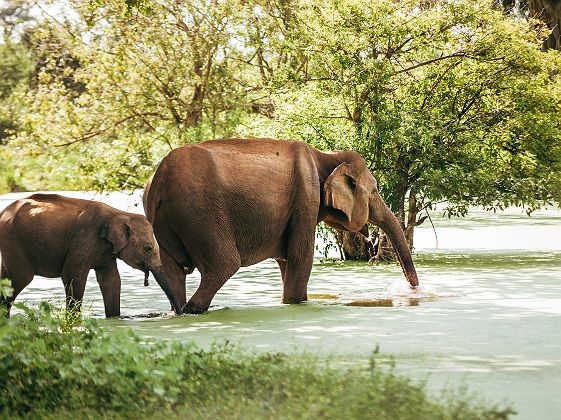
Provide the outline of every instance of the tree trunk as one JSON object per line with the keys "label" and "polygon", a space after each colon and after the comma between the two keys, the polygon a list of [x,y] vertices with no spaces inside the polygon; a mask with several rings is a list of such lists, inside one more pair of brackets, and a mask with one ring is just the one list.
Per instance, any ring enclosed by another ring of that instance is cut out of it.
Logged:
{"label": "tree trunk", "polygon": [[203,101],[204,99],[203,88],[201,84],[197,84],[194,89],[193,97],[192,98],[187,115],[185,119],[185,123],[187,127],[196,127],[200,125],[202,119],[203,109]]}
{"label": "tree trunk", "polygon": [[371,240],[364,237],[362,234],[351,232],[338,231],[336,234],[336,240],[342,251],[345,260],[357,260],[368,261],[376,255],[375,246]]}
{"label": "tree trunk", "polygon": [[409,249],[413,251],[414,237],[414,229],[417,225],[421,223],[422,221],[417,222],[417,216],[418,212],[417,203],[417,199],[416,194],[414,190],[410,190],[409,195],[408,201],[407,224],[404,230],[404,232]]}
{"label": "tree trunk", "polygon": [[544,49],[554,49],[561,51],[561,0],[530,0],[529,3],[531,16],[543,22],[551,32],[547,39],[544,42]]}

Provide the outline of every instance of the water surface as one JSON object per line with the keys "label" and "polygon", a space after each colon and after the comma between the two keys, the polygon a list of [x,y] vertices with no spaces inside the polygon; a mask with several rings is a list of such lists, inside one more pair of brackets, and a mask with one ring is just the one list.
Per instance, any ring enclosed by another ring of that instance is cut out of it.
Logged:
{"label": "water surface", "polygon": [[[144,337],[153,339],[194,341],[204,347],[214,342],[228,340],[254,351],[310,352],[333,357],[336,363],[351,365],[365,363],[374,349],[379,345],[382,359],[394,358],[398,370],[418,379],[427,380],[430,388],[439,389],[446,385],[457,387],[464,384],[488,401],[511,403],[523,419],[557,419],[561,408],[561,212],[554,210],[541,211],[528,218],[520,208],[494,214],[475,210],[463,219],[446,219],[438,212],[432,213],[438,237],[438,250],[432,227],[426,223],[416,230],[416,264],[421,285],[417,291],[411,292],[398,265],[372,265],[315,260],[309,287],[310,300],[306,305],[280,305],[281,283],[280,274],[275,261],[268,261],[241,270],[216,294],[211,311],[201,316],[172,317],[164,294],[152,278],[149,287],[143,287],[143,274],[119,263],[123,284],[121,304],[122,319],[101,321],[111,328],[131,328]],[[17,299],[32,303],[45,299],[63,301],[62,280],[37,277]],[[103,302],[92,271],[85,293],[85,307],[92,316],[103,318]],[[95,197],[125,210],[142,212],[138,195],[111,194]],[[200,278],[196,272],[187,277],[188,294],[194,293]],[[22,195],[0,195],[0,209]]]}

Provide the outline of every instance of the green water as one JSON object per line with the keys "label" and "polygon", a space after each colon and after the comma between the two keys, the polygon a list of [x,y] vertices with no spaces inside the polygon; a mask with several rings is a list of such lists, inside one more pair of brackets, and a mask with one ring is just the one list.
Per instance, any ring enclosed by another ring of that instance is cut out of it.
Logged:
{"label": "green water", "polygon": [[[382,361],[392,357],[398,370],[420,380],[426,380],[432,389],[464,385],[488,401],[511,403],[523,419],[557,419],[561,408],[561,212],[554,210],[543,211],[529,218],[519,208],[496,214],[474,211],[467,218],[447,220],[437,212],[432,214],[438,237],[438,250],[432,227],[426,224],[416,230],[416,263],[421,286],[414,293],[410,290],[398,266],[372,266],[361,264],[316,261],[309,284],[310,301],[302,305],[280,305],[281,281],[276,263],[269,261],[241,270],[217,293],[210,312],[201,316],[170,317],[168,301],[153,279],[149,287],[143,287],[143,274],[120,264],[123,281],[121,319],[102,321],[111,328],[132,328],[146,338],[192,341],[203,347],[224,339],[254,351],[310,352],[331,357],[341,365],[364,364],[373,350],[379,345]],[[62,301],[63,293],[61,280],[37,278],[17,299],[33,302],[43,299]],[[103,303],[93,273],[85,294],[87,311],[95,317],[103,317]],[[138,196],[111,195],[100,198],[120,208],[138,211]],[[193,293],[200,279],[197,272],[187,278],[188,294]],[[21,195],[0,196],[1,208]]]}

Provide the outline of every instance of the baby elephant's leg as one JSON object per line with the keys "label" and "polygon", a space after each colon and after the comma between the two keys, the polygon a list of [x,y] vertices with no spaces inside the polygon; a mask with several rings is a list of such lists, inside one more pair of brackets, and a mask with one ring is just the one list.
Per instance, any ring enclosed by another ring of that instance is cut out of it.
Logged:
{"label": "baby elephant's leg", "polygon": [[14,247],[10,252],[3,255],[2,265],[0,271],[0,279],[6,278],[11,280],[13,291],[12,296],[8,297],[4,297],[0,295],[0,305],[6,309],[8,317],[13,302],[19,294],[32,280],[34,276],[34,272],[31,264],[25,255]]}
{"label": "baby elephant's leg", "polygon": [[104,301],[106,318],[120,316],[120,303],[121,281],[116,262],[114,260],[108,267],[96,269],[96,275]]}

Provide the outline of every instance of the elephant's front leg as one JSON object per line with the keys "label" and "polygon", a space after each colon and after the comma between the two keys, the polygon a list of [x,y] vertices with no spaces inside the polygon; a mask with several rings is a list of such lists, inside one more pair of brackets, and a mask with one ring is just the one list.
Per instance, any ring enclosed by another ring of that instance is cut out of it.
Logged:
{"label": "elephant's front leg", "polygon": [[116,259],[109,266],[95,270],[97,279],[103,298],[105,309],[105,314],[107,318],[120,316],[120,305],[121,281],[117,266]]}
{"label": "elephant's front leg", "polygon": [[[283,283],[283,288],[284,286],[286,276],[287,268],[287,261],[285,260],[277,259],[277,262],[279,266]],[[307,291],[305,291],[303,297],[302,301],[307,301]]]}
{"label": "elephant's front leg", "polygon": [[278,261],[283,278],[283,292],[282,303],[289,304],[296,304],[307,300],[307,287],[313,263],[315,232],[315,223],[310,225],[306,223],[300,229],[297,224],[291,229],[292,233],[289,237],[286,262],[282,261]]}
{"label": "elephant's front leg", "polygon": [[163,269],[169,281],[171,287],[174,293],[177,297],[182,308],[186,305],[186,274],[183,268],[167,251],[163,246],[160,246],[160,252]]}

